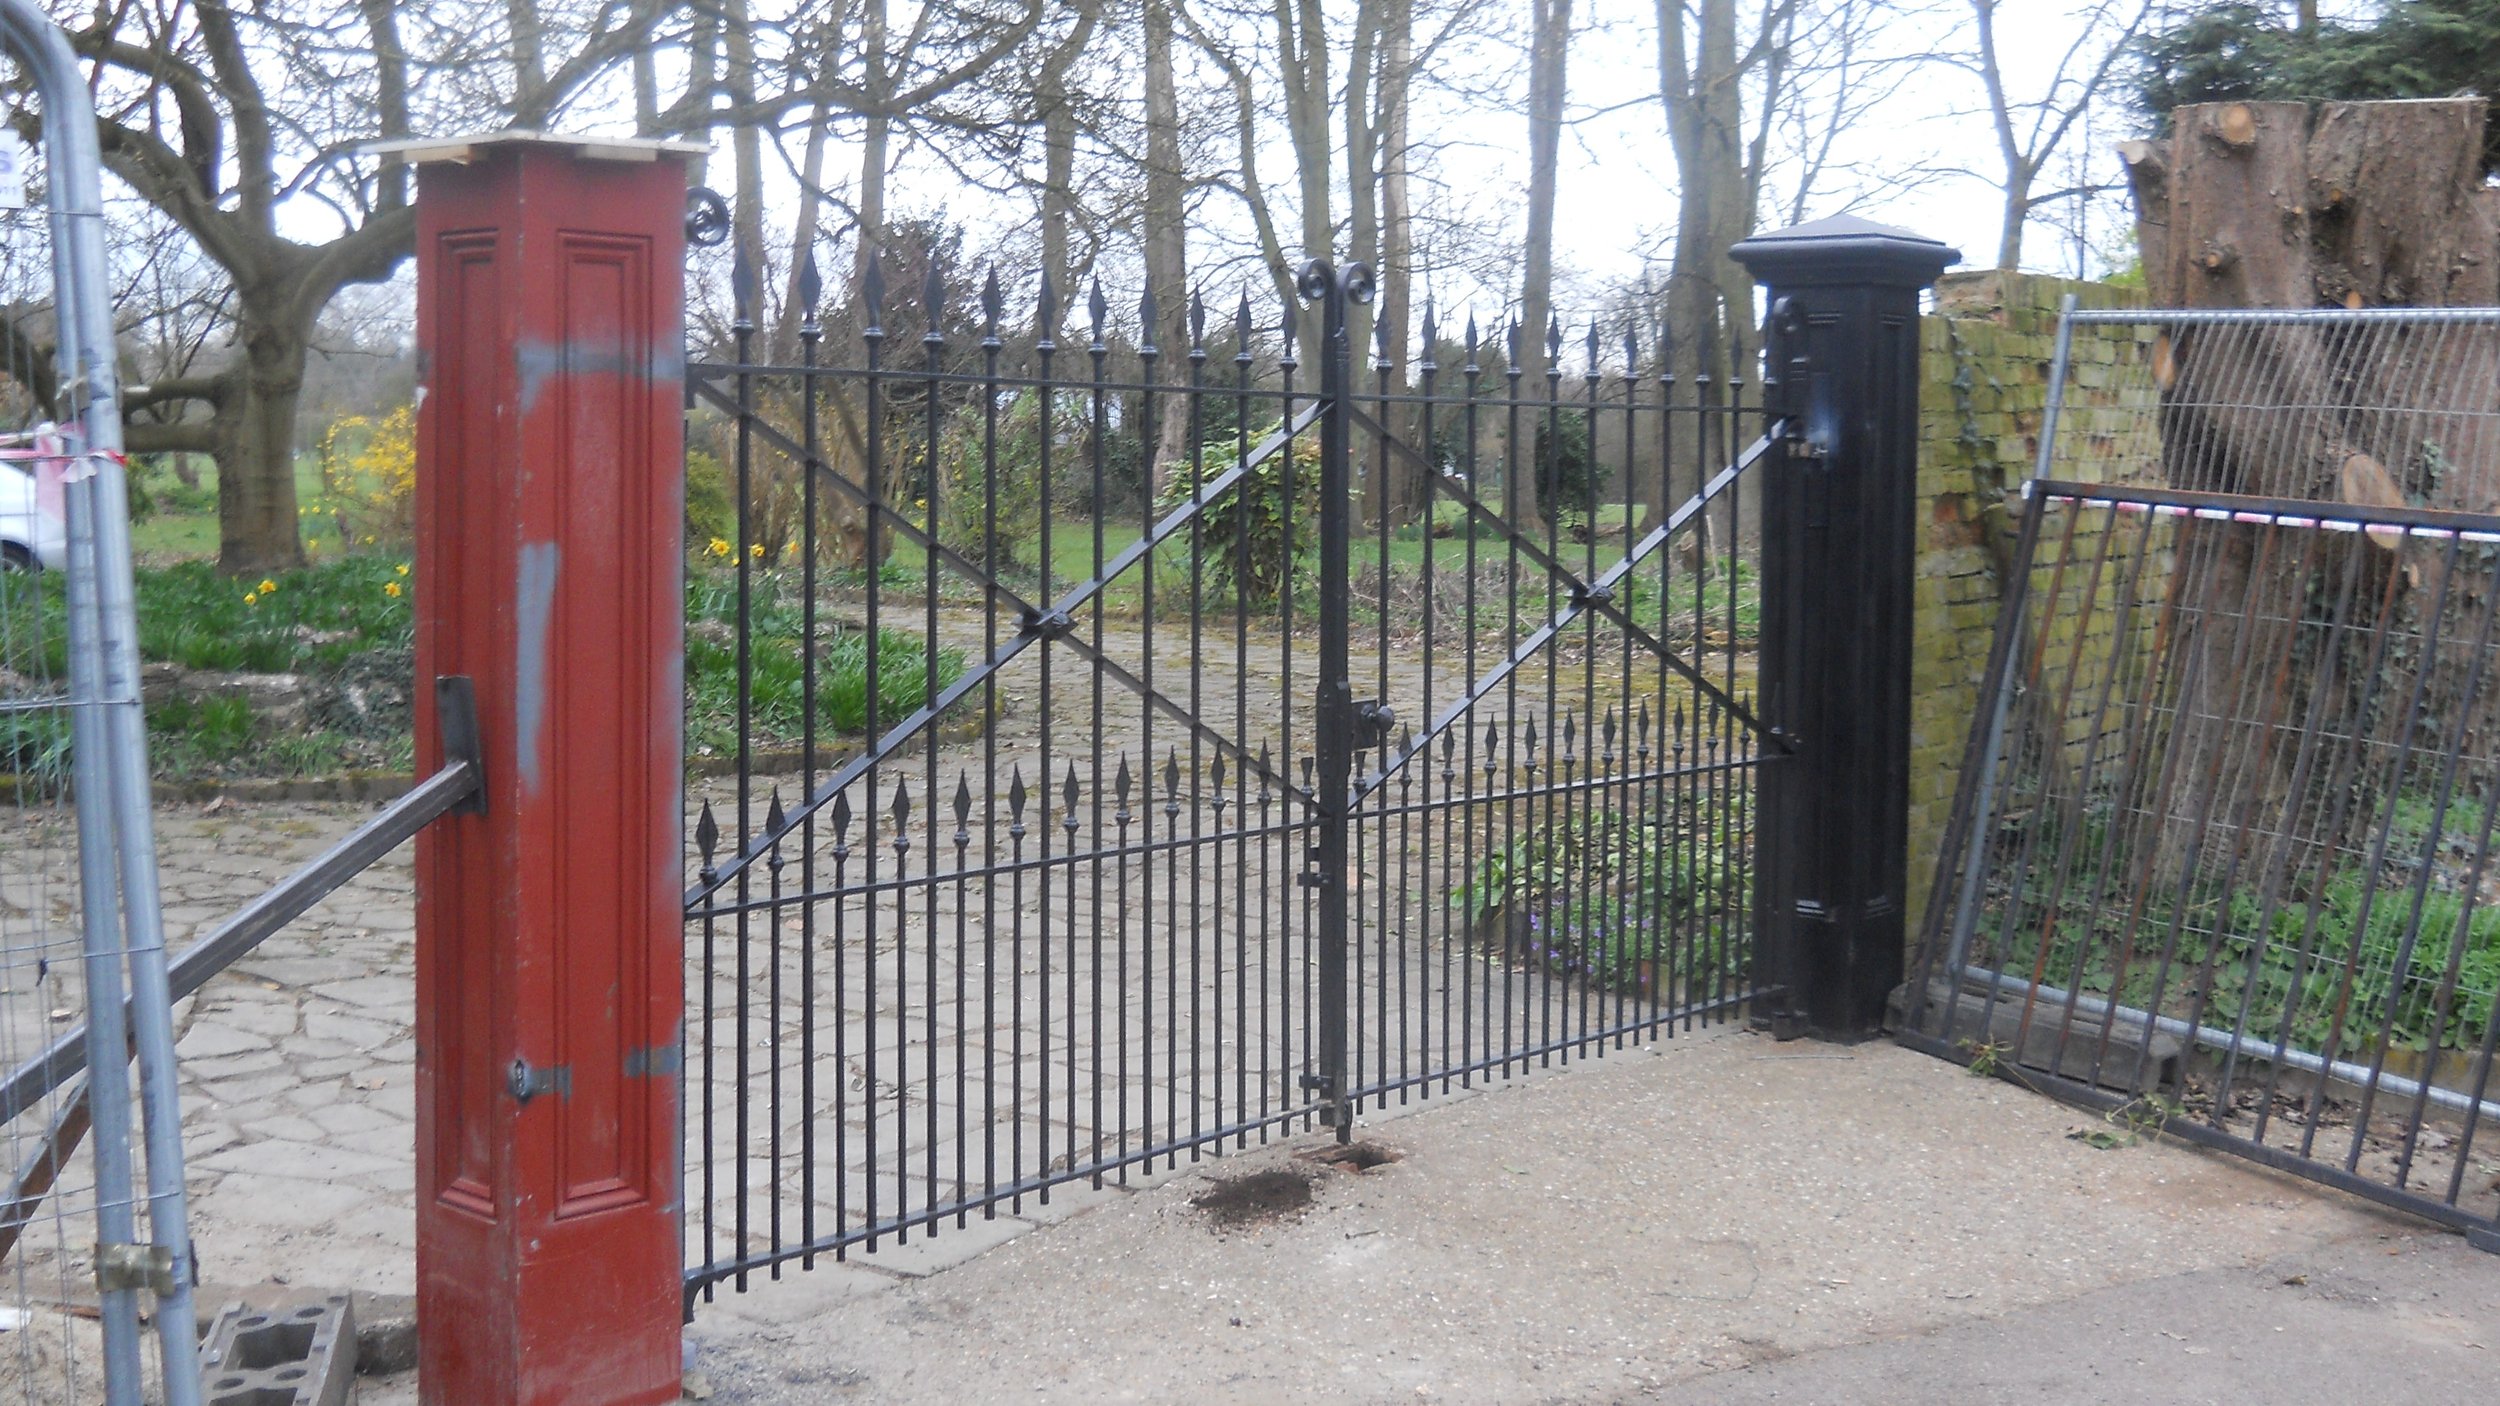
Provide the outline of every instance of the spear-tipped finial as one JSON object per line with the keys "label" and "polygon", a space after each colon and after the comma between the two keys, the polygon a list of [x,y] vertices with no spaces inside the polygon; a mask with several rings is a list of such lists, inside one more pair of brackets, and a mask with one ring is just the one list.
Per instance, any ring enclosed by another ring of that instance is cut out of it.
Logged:
{"label": "spear-tipped finial", "polygon": [[1104,346],[1104,331],[1108,310],[1108,304],[1098,278],[1093,279],[1088,300],[1088,309],[1091,325],[1091,340],[1094,347],[1099,350]]}
{"label": "spear-tipped finial", "polygon": [[822,294],[822,281],[815,253],[811,248],[804,256],[797,276],[796,290],[803,313],[803,329],[812,330],[818,325],[818,310]]}
{"label": "spear-tipped finial", "polygon": [[757,277],[744,249],[740,248],[733,256],[731,282],[733,298],[734,331],[749,332],[754,330],[758,294]]}
{"label": "spear-tipped finial", "polygon": [[981,295],[981,305],[983,313],[985,341],[994,344],[998,341],[998,326],[1003,310],[1003,295],[994,265],[986,274]]}
{"label": "spear-tipped finial", "polygon": [[933,258],[923,281],[922,298],[928,321],[924,341],[932,346],[943,345],[945,339],[943,332],[946,292],[939,267]]}
{"label": "spear-tipped finial", "polygon": [[880,254],[872,248],[868,256],[862,278],[862,291],[865,302],[868,327],[864,335],[873,339],[883,336],[883,303],[885,292],[885,281]]}
{"label": "spear-tipped finial", "polygon": [[1142,291],[1139,303],[1140,333],[1139,355],[1144,358],[1153,358],[1159,355],[1160,350],[1157,344],[1156,335],[1158,320],[1158,308],[1150,281]]}
{"label": "spear-tipped finial", "polygon": [[1059,307],[1057,291],[1050,272],[1046,269],[1041,276],[1037,300],[1037,329],[1039,341],[1046,347],[1053,342],[1058,328]]}
{"label": "spear-tipped finial", "polygon": [[1202,358],[1205,354],[1205,338],[1206,310],[1202,288],[1193,291],[1189,311],[1189,333],[1191,341],[1191,356]]}

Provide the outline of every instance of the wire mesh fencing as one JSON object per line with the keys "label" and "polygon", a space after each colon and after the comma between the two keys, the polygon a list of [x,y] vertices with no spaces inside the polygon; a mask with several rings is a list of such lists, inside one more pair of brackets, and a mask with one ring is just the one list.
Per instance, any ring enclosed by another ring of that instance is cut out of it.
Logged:
{"label": "wire mesh fencing", "polygon": [[2088,415],[2054,421],[2027,502],[1991,666],[1991,709],[1975,722],[1909,1003],[1914,1040],[2108,1107],[2123,1136],[2160,1126],[2487,1234],[2500,1207],[2486,1133],[2500,981],[2500,913],[2490,860],[2500,777],[2494,625],[2500,598],[2500,310],[2348,314],[2070,314],[2070,324],[2136,323],[2148,334]]}

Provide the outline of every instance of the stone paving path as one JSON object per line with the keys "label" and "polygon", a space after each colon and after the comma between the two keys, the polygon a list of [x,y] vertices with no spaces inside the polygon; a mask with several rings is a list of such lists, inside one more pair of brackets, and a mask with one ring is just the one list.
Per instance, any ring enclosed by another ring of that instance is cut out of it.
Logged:
{"label": "stone paving path", "polygon": [[[277,1277],[296,1284],[397,1293],[413,1291],[413,887],[410,850],[403,846],[202,990],[179,1014],[189,1184],[204,1281],[248,1283]],[[364,806],[291,804],[159,812],[169,935],[177,941],[218,920],[365,818]]]}
{"label": "stone paving path", "polygon": [[[1108,893],[1103,1045],[1095,1046],[1092,895],[1072,911],[1054,895],[1052,985],[1043,991],[1038,923],[984,958],[979,896],[965,900],[967,949],[956,951],[956,895],[944,884],[934,930],[917,904],[899,945],[890,926],[877,947],[879,982],[864,980],[866,945],[854,924],[840,985],[834,979],[830,917],[819,922],[819,1104],[812,1119],[797,1097],[796,940],[759,955],[748,977],[755,1010],[741,1027],[730,965],[712,982],[718,1016],[709,1045],[719,1150],[734,1155],[735,1058],[745,1043],[754,1102],[744,1167],[723,1159],[713,1200],[715,1250],[734,1244],[738,1186],[750,1189],[750,1248],[762,1248],[776,1193],[794,1238],[801,1212],[798,1136],[811,1125],[820,1139],[817,1194],[822,1230],[864,1214],[864,1178],[835,1173],[842,1150],[858,1159],[870,1117],[867,1036],[883,1046],[876,1081],[884,1207],[906,1192],[918,1207],[980,1187],[992,1118],[1003,1183],[1019,1128],[1032,1169],[1154,1130],[1240,1116],[1239,1092],[1284,1107],[1305,1037],[1299,925],[1268,933],[1228,918],[1191,937],[1166,914],[1149,943],[1142,900],[1125,956]],[[413,924],[410,850],[379,862],[177,1008],[190,1190],[202,1279],[212,1285],[262,1282],[404,1294],[413,1290]],[[176,949],[361,822],[369,806],[272,802],[162,808],[157,815],[169,936]],[[1402,952],[1373,945],[1356,974],[1375,1035],[1407,1018],[1410,1041],[1448,1021],[1445,985],[1463,975],[1482,1010],[1509,1009],[1523,1044],[1533,1021],[1570,1029],[1587,1019],[1572,987],[1416,942]],[[1095,1198],[1089,1187],[1067,1187],[1003,1227],[973,1225],[895,1263],[950,1260]],[[85,1271],[74,1235],[54,1250],[28,1245],[37,1280]],[[689,1149],[701,1150],[705,1046],[698,1042],[688,1084]],[[700,1161],[689,1174],[689,1249],[700,1257],[703,1233]],[[689,932],[689,999],[701,1009],[700,931]],[[1024,1105],[1009,1098],[1009,1050],[1024,1055]],[[776,1039],[783,1049],[780,1117],[767,1101]],[[775,966],[790,984],[778,1023],[767,1000]],[[927,1177],[931,1109],[939,1123],[937,1181]],[[1120,998],[1155,963],[1155,991]],[[1043,1062],[1051,1065],[1052,1104],[1037,1101]],[[1016,988],[1028,998],[1021,1026],[1008,1017]],[[776,1126],[786,1142],[778,1168],[767,1155]],[[850,1031],[841,1060],[833,1057],[836,1024]],[[82,1206],[91,1193],[73,1178],[67,1198]],[[1128,1179],[1145,1186],[1161,1176],[1141,1166]],[[1170,964],[1200,957],[1194,980]],[[1106,1099],[1096,1127],[1096,1070]],[[826,1015],[847,998],[848,1022]]]}

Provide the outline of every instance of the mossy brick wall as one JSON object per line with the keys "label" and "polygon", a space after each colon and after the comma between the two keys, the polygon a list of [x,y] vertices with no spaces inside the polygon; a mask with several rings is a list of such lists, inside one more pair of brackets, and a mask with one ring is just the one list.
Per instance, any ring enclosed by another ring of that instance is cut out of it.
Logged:
{"label": "mossy brick wall", "polygon": [[[2140,306],[2140,292],[2095,283],[1991,271],[1947,276],[1938,286],[1934,312],[1923,320],[1918,512],[1923,534],[1916,566],[1907,909],[1913,942],[1923,931],[1927,897],[1955,793],[1971,723],[1980,706],[1984,672],[2019,523],[2021,486],[2036,465],[2062,300],[2072,292],[2085,307]],[[2099,482],[2158,481],[2160,469],[2153,435],[2150,331],[2133,327],[2078,327],[2071,352],[2062,442],[2081,451],[2060,457],[2058,476]],[[2106,632],[2108,612],[2095,611],[2084,628]],[[2094,654],[2109,648],[2102,638],[2087,642]]]}

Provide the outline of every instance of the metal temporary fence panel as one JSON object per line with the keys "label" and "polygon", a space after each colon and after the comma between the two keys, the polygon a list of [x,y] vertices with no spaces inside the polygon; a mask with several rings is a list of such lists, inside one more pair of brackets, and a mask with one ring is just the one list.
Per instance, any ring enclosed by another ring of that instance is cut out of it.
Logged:
{"label": "metal temporary fence panel", "polygon": [[2500,516],[2405,504],[2492,505],[2500,479],[2500,310],[2353,313],[2068,313],[2041,478],[2028,485],[1988,677],[1930,899],[1922,953],[1904,1000],[1906,1040],[2108,1109],[2114,1137],[2166,1130],[2491,1236],[2500,1191],[2484,1168],[2500,980],[2500,925],[2490,861],[2500,790],[2500,679],[2493,658],[2500,599]]}
{"label": "metal temporary fence panel", "polygon": [[[786,1265],[909,1241],[1153,1170],[1418,1098],[1727,1016],[1747,998],[1753,575],[1738,481],[1762,451],[1746,386],[1659,377],[1640,338],[1548,345],[1534,377],[1507,336],[1452,335],[1427,312],[1411,389],[1365,351],[1369,273],[1312,266],[1302,307],[1114,311],[1098,288],[1068,317],[1048,283],[1014,309],[995,276],[975,284],[917,253],[916,297],[888,298],[882,260],[831,301],[802,259],[798,304],[779,332],[752,313],[753,277],[730,269],[738,306],[689,366],[691,497],[715,524],[689,585],[688,1292]],[[1505,470],[1543,475],[1534,522],[1504,503]]]}
{"label": "metal temporary fence panel", "polygon": [[83,79],[59,30],[23,0],[0,0],[0,46],[12,91],[29,93],[42,121],[38,211],[0,210],[0,277],[10,312],[0,338],[0,690],[0,1065],[23,1067],[82,1015],[91,1032],[85,1078],[47,1080],[0,1123],[0,1399],[50,1403],[73,1400],[195,1402],[200,1396],[167,977],[158,904],[141,705],[95,121]]}

